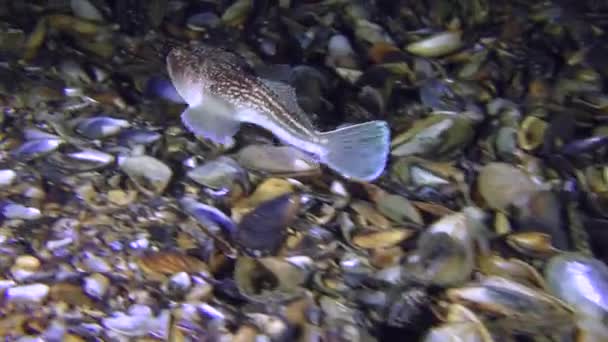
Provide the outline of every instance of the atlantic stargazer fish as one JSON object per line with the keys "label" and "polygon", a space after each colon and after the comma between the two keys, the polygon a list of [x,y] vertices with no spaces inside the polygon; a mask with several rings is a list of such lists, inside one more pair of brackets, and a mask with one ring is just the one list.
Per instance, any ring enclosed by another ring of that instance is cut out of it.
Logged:
{"label": "atlantic stargazer fish", "polygon": [[317,131],[304,112],[298,105],[295,91],[289,84],[260,78],[253,74],[242,57],[225,49],[201,44],[192,46],[175,48],[169,52],[166,59],[168,72],[174,86],[188,106],[181,116],[183,124],[196,135],[204,137],[218,143],[224,143],[237,133],[242,123],[251,123],[270,131],[282,142],[307,152],[316,157],[319,161],[348,179],[362,181],[373,181],[381,175],[386,165],[390,146],[390,131],[387,122],[379,120],[344,126],[331,131],[321,132]]}

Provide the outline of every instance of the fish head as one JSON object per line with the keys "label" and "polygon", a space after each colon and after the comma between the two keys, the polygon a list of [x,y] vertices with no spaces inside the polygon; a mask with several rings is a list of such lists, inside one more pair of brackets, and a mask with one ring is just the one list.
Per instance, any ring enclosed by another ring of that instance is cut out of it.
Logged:
{"label": "fish head", "polygon": [[174,87],[178,93],[189,106],[197,106],[202,100],[204,91],[208,84],[205,69],[205,55],[194,49],[187,47],[176,47],[170,51],[166,58],[167,70]]}

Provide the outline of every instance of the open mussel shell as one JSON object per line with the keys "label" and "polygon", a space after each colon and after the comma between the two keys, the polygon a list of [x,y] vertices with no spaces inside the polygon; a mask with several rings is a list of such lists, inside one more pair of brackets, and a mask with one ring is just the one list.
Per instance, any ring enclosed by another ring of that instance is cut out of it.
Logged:
{"label": "open mussel shell", "polygon": [[393,221],[399,224],[406,224],[410,222],[421,224],[423,223],[422,217],[419,211],[406,197],[397,195],[386,194],[384,195],[380,195],[376,202],[377,207],[380,212]]}
{"label": "open mussel shell", "polygon": [[393,228],[379,231],[369,231],[355,232],[350,239],[353,245],[363,249],[379,249],[391,247],[399,244],[414,234],[414,231],[400,228]]}
{"label": "open mussel shell", "polygon": [[156,195],[161,194],[165,190],[173,176],[173,171],[165,164],[161,161],[153,157],[144,155],[140,156],[134,156],[126,158],[120,162],[120,167],[129,177],[137,187],[141,191],[145,194],[150,195]]}
{"label": "open mussel shell", "polygon": [[431,157],[434,159],[440,159],[448,157],[456,153],[469,143],[473,138],[474,125],[470,118],[450,115],[435,114],[422,119],[415,121],[411,128],[400,134],[394,137],[391,143],[391,155],[396,157],[411,156],[420,156]]}
{"label": "open mussel shell", "polygon": [[391,328],[404,329],[417,335],[425,332],[432,324],[436,322],[434,309],[432,303],[432,298],[425,288],[415,286],[405,288],[399,287],[391,289],[363,289],[346,294],[355,297],[355,301],[359,303],[367,309],[373,310],[376,315],[372,316],[374,320],[379,321]]}
{"label": "open mussel shell", "polygon": [[492,162],[487,164],[480,170],[477,182],[478,191],[488,206],[493,209],[500,210],[505,210],[517,200],[532,193],[541,189],[539,185],[533,181],[531,177],[522,170],[510,164],[498,162]]}
{"label": "open mussel shell", "polygon": [[525,194],[518,198],[513,204],[513,214],[511,217],[513,221],[521,230],[521,232],[534,232],[548,235],[547,238],[552,245],[557,249],[567,249],[569,245],[566,226],[561,214],[563,207],[559,198],[554,191],[543,190]]}
{"label": "open mussel shell", "polygon": [[297,215],[301,204],[299,195],[289,193],[263,202],[252,211],[243,216],[237,227],[234,237],[235,243],[249,253],[255,255],[276,254],[283,244],[286,238],[288,225],[291,224]]}
{"label": "open mussel shell", "polygon": [[510,234],[506,239],[507,244],[520,253],[533,257],[548,257],[560,251],[554,247],[551,240],[551,236],[547,234],[538,232],[520,232],[518,233]]}
{"label": "open mussel shell", "polygon": [[471,257],[470,246],[463,245],[452,239],[448,234],[442,233],[422,235],[418,241],[418,250],[417,255],[419,259],[410,266],[408,268],[413,276],[420,282],[445,286],[457,283],[461,283],[468,279],[473,268]]}
{"label": "open mussel shell", "polygon": [[542,289],[546,288],[545,280],[542,275],[532,266],[518,259],[512,258],[506,259],[497,254],[493,254],[489,255],[481,255],[478,262],[480,271],[486,275],[493,275],[508,278],[525,285]]}
{"label": "open mussel shell", "polygon": [[236,160],[244,167],[251,170],[276,175],[291,176],[320,174],[320,165],[313,157],[305,153],[300,150],[290,146],[256,145],[250,145],[240,150],[236,156]]}
{"label": "open mussel shell", "polygon": [[423,83],[420,89],[420,99],[423,104],[435,111],[459,112],[464,111],[466,105],[462,97],[457,95],[447,82],[436,78],[432,78]]}
{"label": "open mussel shell", "polygon": [[471,310],[464,306],[459,304],[450,304],[447,311],[446,322],[429,330],[422,341],[427,342],[435,342],[452,341],[454,340],[464,342],[493,342],[495,341],[480,317]]}
{"label": "open mussel shell", "polygon": [[486,250],[485,229],[482,219],[482,213],[478,208],[470,207],[460,212],[454,213],[443,217],[434,223],[422,233],[418,239],[416,249],[414,253],[415,257],[405,265],[409,276],[420,282],[442,286],[446,286],[462,284],[469,279],[475,266],[476,248],[482,251]]}
{"label": "open mussel shell", "polygon": [[574,315],[572,309],[564,302],[539,289],[529,287],[503,277],[489,276],[476,283],[472,283],[459,288],[450,288],[446,293],[448,298],[455,303],[461,303],[470,308],[499,317],[505,324],[511,324],[514,331],[536,334],[541,333],[547,329],[553,329],[557,323],[565,330],[571,331],[574,327]]}
{"label": "open mussel shell", "polygon": [[527,116],[522,122],[519,129],[517,133],[517,138],[519,146],[523,149],[527,151],[531,151],[541,146],[544,141],[545,137],[545,133],[548,127],[548,123],[541,119],[535,116]]}
{"label": "open mussel shell", "polygon": [[267,303],[272,302],[280,302],[292,299],[303,294],[303,288],[301,287],[308,278],[308,272],[284,259],[273,257],[266,257],[257,259],[245,256],[241,256],[236,261],[234,272],[234,277],[237,287],[242,295],[254,301]]}
{"label": "open mussel shell", "polygon": [[440,187],[464,181],[464,173],[450,162],[435,162],[416,157],[404,157],[396,160],[391,169],[391,176],[405,185],[412,186],[421,186]]}

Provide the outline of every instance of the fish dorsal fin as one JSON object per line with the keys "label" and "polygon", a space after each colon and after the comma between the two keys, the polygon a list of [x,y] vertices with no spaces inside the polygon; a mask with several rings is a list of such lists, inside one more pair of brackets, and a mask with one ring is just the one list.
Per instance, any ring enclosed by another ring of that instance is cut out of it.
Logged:
{"label": "fish dorsal fin", "polygon": [[294,115],[300,123],[314,129],[314,127],[307,114],[298,104],[295,89],[289,84],[284,82],[276,81],[260,78],[260,81],[273,92],[290,113]]}

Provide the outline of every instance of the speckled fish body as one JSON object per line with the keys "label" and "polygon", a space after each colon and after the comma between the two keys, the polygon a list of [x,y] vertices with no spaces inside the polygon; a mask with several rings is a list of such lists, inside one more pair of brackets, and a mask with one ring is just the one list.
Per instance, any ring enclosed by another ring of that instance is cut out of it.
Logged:
{"label": "speckled fish body", "polygon": [[285,144],[294,146],[316,156],[323,163],[346,178],[363,181],[371,181],[380,176],[386,165],[390,141],[390,131],[385,121],[374,121],[342,127],[332,131],[324,132],[317,131],[303,111],[298,105],[294,90],[289,84],[262,79],[254,75],[241,57],[226,50],[210,46],[198,45],[191,47],[173,49],[167,57],[167,68],[172,81],[177,91],[188,105],[182,116],[183,124],[195,134],[222,144],[236,134],[241,123],[252,123],[270,131]]}

